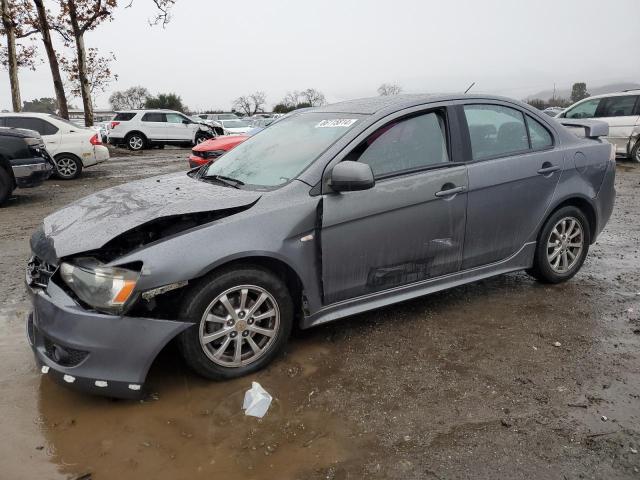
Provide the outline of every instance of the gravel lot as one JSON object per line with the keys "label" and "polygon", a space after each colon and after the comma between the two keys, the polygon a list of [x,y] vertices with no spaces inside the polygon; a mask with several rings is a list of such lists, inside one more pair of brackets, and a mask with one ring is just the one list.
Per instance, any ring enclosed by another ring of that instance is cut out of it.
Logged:
{"label": "gravel lot", "polygon": [[[54,384],[36,370],[23,330],[28,307],[23,282],[29,235],[45,215],[76,199],[100,189],[142,177],[186,169],[187,150],[166,150],[116,158],[89,170],[78,180],[67,182],[53,180],[36,189],[20,191],[0,213],[0,427],[0,478],[25,479],[91,478],[95,479],[174,479],[178,478],[277,479],[443,479],[466,478],[605,479],[640,478],[640,166],[621,161],[618,167],[617,202],[612,219],[587,258],[584,268],[571,282],[556,286],[540,285],[523,273],[494,278],[295,334],[285,355],[257,375],[222,383],[209,383],[189,372],[173,348],[164,351],[153,367],[149,379],[153,394],[142,402],[117,401],[80,395]],[[252,380],[258,380],[275,398],[264,420],[245,417],[241,411],[242,397]]]}

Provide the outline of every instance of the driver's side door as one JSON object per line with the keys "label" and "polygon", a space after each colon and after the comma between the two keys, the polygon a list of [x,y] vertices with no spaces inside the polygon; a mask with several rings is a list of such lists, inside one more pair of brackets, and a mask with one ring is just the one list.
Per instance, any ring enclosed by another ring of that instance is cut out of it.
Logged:
{"label": "driver's side door", "polygon": [[366,163],[371,166],[376,180],[375,186],[369,190],[337,193],[332,191],[323,195],[321,243],[322,253],[322,276],[325,305],[379,291],[393,288],[458,271],[461,266],[465,227],[467,176],[466,166],[451,161],[448,137],[446,109],[442,108],[391,121],[382,126],[357,146],[344,159]]}

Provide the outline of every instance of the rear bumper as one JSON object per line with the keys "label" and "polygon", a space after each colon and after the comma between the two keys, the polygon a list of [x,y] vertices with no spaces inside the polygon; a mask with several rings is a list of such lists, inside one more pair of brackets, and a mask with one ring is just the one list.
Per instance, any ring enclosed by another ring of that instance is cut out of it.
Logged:
{"label": "rear bumper", "polygon": [[142,394],[148,369],[161,349],[173,338],[193,324],[187,322],[108,315],[86,310],[80,306],[55,283],[50,282],[46,290],[27,287],[33,304],[33,310],[27,322],[28,339],[40,371],[66,387],[88,393],[123,398],[138,398]]}
{"label": "rear bumper", "polygon": [[28,188],[37,186],[42,184],[45,180],[49,178],[53,172],[53,166],[47,161],[40,159],[25,159],[21,160],[13,160],[11,164],[17,187],[22,188]]}

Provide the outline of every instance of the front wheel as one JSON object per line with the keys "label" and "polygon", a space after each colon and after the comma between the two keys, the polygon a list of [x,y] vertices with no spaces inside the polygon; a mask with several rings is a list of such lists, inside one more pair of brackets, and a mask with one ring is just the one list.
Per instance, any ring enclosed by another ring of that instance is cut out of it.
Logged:
{"label": "front wheel", "polygon": [[195,145],[198,145],[206,141],[210,138],[206,135],[202,134],[197,134],[195,138]]}
{"label": "front wheel", "polygon": [[533,267],[527,272],[543,283],[558,283],[566,281],[573,277],[580,269],[587,255],[590,243],[589,221],[581,210],[573,206],[568,206],[560,209],[548,218],[541,232],[536,249]]}
{"label": "front wheel", "polygon": [[181,317],[197,323],[182,333],[178,341],[179,347],[186,362],[198,374],[211,379],[226,379],[239,377],[261,369],[273,360],[285,345],[290,335],[293,323],[293,306],[287,287],[281,279],[264,269],[246,266],[228,270],[205,279],[190,292],[184,300]]}

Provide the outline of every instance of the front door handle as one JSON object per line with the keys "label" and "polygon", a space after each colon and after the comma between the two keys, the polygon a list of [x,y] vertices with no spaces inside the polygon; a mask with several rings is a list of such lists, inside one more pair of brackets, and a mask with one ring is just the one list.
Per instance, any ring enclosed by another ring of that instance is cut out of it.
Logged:
{"label": "front door handle", "polygon": [[544,162],[542,166],[538,171],[537,169],[537,173],[541,175],[546,175],[554,172],[560,170],[560,166],[557,166],[553,165],[549,162]]}
{"label": "front door handle", "polygon": [[448,185],[443,185],[443,190],[439,191],[435,193],[435,196],[440,198],[442,197],[446,197],[454,195],[465,191],[465,187],[464,186],[460,186],[456,187],[450,184]]}

